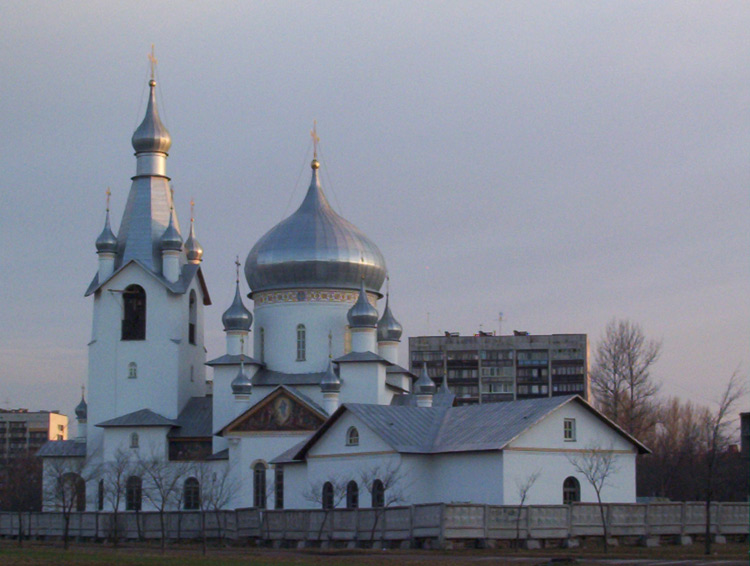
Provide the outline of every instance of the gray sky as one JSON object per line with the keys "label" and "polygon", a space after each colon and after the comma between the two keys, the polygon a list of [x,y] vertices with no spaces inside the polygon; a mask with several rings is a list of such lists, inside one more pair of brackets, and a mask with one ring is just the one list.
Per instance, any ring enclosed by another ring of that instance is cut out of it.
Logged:
{"label": "gray sky", "polygon": [[145,110],[149,45],[157,44],[160,111],[174,141],[168,162],[183,230],[188,224],[190,198],[196,199],[196,232],[206,252],[203,266],[214,303],[206,314],[209,357],[221,355],[225,343],[219,317],[232,300],[235,254],[244,259],[254,242],[298,205],[309,180],[310,126],[318,119],[325,189],[335,208],[379,244],[391,273],[392,307],[408,335],[497,328],[497,312],[504,312],[503,332],[588,333],[593,347],[609,319],[624,316],[640,323],[649,336],[663,340],[663,356],[654,370],[666,393],[708,403],[736,368],[747,375],[750,340],[748,221],[750,206],[750,5],[746,2],[442,2],[211,2],[5,2],[0,5],[0,170],[2,174],[0,281],[4,306],[0,311],[0,407],[58,408],[72,416],[86,373],[86,343],[90,340],[91,300],[82,296],[97,267],[94,242],[103,225],[105,188],[112,187],[113,222],[117,230],[135,166],[130,139]]}

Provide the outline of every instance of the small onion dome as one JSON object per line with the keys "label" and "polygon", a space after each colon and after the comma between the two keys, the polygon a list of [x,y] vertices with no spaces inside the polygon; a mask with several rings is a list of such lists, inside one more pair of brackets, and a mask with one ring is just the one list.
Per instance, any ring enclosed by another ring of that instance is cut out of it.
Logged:
{"label": "small onion dome", "polygon": [[109,210],[107,210],[104,228],[96,241],[96,245],[97,253],[115,253],[117,248],[117,239],[111,230],[109,216]]}
{"label": "small onion dome", "polygon": [[400,341],[403,331],[401,324],[394,317],[389,307],[389,298],[387,295],[385,309],[383,315],[377,325],[377,336],[378,342],[385,342],[392,341],[396,342]]}
{"label": "small onion dome", "polygon": [[149,80],[150,94],[145,116],[143,120],[133,134],[131,142],[136,153],[147,152],[156,152],[167,153],[171,146],[171,138],[169,133],[159,118],[156,102],[155,92],[156,80]]}
{"label": "small onion dome", "polygon": [[193,262],[198,262],[202,261],[203,249],[195,236],[194,229],[194,222],[191,220],[189,235],[185,243],[185,249],[188,261]]}
{"label": "small onion dome", "polygon": [[330,360],[325,374],[320,384],[321,391],[324,393],[329,392],[339,392],[341,388],[341,382],[340,380],[333,370],[332,364]]}
{"label": "small onion dome", "polygon": [[356,302],[347,314],[350,327],[354,328],[375,327],[378,322],[378,314],[377,309],[371,305],[367,298],[367,294],[364,287],[364,279],[362,279],[358,298]]}
{"label": "small onion dome", "polygon": [[449,394],[451,393],[447,383],[447,374],[444,374],[442,382],[440,387],[438,391],[438,393]]}
{"label": "small onion dome", "polygon": [[252,391],[252,384],[251,380],[244,371],[244,364],[240,369],[236,377],[231,383],[232,391],[234,395],[250,395]]}
{"label": "small onion dome", "polygon": [[75,414],[78,421],[85,420],[87,419],[87,404],[84,397],[83,398],[83,394],[81,400],[75,409]]}
{"label": "small onion dome", "polygon": [[435,385],[433,381],[429,376],[427,372],[426,364],[424,364],[418,380],[415,385],[417,394],[434,394],[436,389]]}
{"label": "small onion dome", "polygon": [[237,282],[235,296],[231,306],[222,314],[222,320],[225,331],[249,331],[252,324],[253,318],[251,313],[244,305],[242,301],[239,289],[239,282]]}
{"label": "small onion dome", "polygon": [[170,218],[168,226],[160,239],[161,251],[178,251],[182,250],[183,245],[181,236],[175,227],[173,221],[174,215],[173,210],[170,214]]}

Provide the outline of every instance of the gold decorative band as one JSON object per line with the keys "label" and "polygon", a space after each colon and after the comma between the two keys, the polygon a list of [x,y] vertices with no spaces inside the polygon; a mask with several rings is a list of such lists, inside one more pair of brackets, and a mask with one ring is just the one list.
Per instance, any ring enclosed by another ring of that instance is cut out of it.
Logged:
{"label": "gold decorative band", "polygon": [[[320,289],[289,289],[289,290],[261,292],[253,295],[253,300],[256,306],[279,303],[302,302],[335,303],[345,303],[354,304],[358,298],[359,292],[354,290]],[[369,301],[373,306],[377,307],[377,295],[368,292],[367,295]]]}

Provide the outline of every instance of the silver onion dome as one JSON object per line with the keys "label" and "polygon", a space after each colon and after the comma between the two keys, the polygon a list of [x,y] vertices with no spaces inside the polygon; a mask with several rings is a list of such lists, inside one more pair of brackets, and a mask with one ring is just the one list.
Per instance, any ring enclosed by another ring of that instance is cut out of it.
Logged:
{"label": "silver onion dome", "polygon": [[325,374],[320,384],[321,392],[325,393],[328,392],[339,392],[341,388],[341,382],[339,378],[335,373],[332,366],[332,362],[330,360]]}
{"label": "silver onion dome", "polygon": [[350,327],[354,328],[375,327],[378,322],[378,314],[377,309],[371,305],[367,298],[367,295],[364,286],[364,279],[362,279],[358,298],[354,305],[347,311],[347,317]]}
{"label": "silver onion dome", "polygon": [[195,236],[193,218],[191,221],[189,235],[185,243],[185,249],[188,261],[193,262],[198,262],[202,261],[203,249]]}
{"label": "silver onion dome", "polygon": [[148,104],[145,116],[143,120],[134,133],[131,141],[136,153],[147,152],[156,152],[167,153],[171,146],[171,136],[160,120],[156,103],[155,91],[156,81],[152,79],[149,82],[150,92]]}
{"label": "silver onion dome", "polygon": [[105,225],[102,231],[96,241],[96,245],[97,253],[116,253],[117,249],[117,239],[111,229],[109,214],[109,209],[107,209],[106,214]]}
{"label": "silver onion dome", "polygon": [[79,404],[75,408],[75,413],[77,420],[81,421],[87,419],[87,404],[83,395]]}
{"label": "silver onion dome", "polygon": [[402,325],[396,320],[391,311],[389,305],[389,297],[387,294],[386,299],[386,303],[383,315],[377,324],[377,336],[378,342],[384,342],[391,341],[396,342],[400,341],[403,331]]}
{"label": "silver onion dome", "polygon": [[303,201],[297,211],[271,229],[254,245],[247,257],[244,269],[247,281],[253,293],[268,290],[296,288],[331,288],[356,289],[362,277],[368,290],[378,292],[384,281],[386,272],[385,260],[376,245],[356,227],[335,212],[329,204],[322,190],[318,176],[319,162],[313,159],[311,184]]}
{"label": "silver onion dome", "polygon": [[434,394],[436,389],[435,385],[433,381],[429,376],[427,372],[427,367],[424,363],[422,370],[418,379],[415,385],[416,390],[417,394]]}
{"label": "silver onion dome", "polygon": [[225,331],[249,331],[252,324],[253,318],[251,313],[244,305],[242,301],[239,289],[239,282],[237,281],[234,299],[230,307],[222,314],[222,320]]}
{"label": "silver onion dome", "polygon": [[169,250],[174,251],[181,251],[183,246],[181,235],[174,226],[174,212],[170,210],[170,216],[169,223],[160,240],[161,251]]}
{"label": "silver onion dome", "polygon": [[244,365],[242,365],[237,375],[231,383],[232,393],[235,395],[250,395],[252,391],[252,382],[251,380],[244,371]]}

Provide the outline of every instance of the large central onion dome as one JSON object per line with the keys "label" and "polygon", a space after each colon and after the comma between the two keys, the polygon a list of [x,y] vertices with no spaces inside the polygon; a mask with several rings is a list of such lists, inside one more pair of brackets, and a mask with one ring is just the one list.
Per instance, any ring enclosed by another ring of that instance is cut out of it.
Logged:
{"label": "large central onion dome", "polygon": [[269,290],[297,288],[317,288],[358,289],[362,280],[366,289],[377,293],[384,282],[386,274],[385,260],[376,245],[352,224],[333,211],[322,190],[318,176],[319,162],[313,159],[311,184],[299,209],[268,232],[257,242],[248,254],[245,265],[246,279],[253,293]]}

